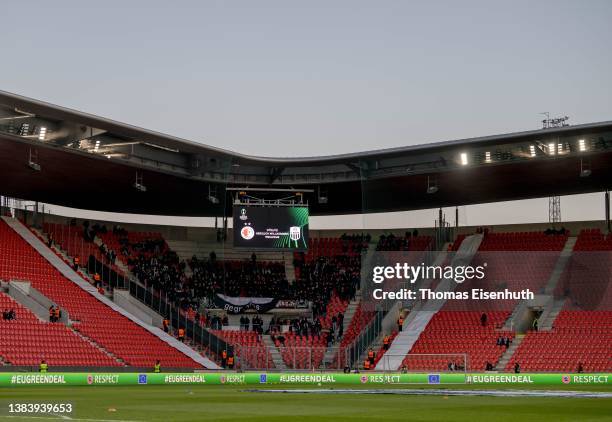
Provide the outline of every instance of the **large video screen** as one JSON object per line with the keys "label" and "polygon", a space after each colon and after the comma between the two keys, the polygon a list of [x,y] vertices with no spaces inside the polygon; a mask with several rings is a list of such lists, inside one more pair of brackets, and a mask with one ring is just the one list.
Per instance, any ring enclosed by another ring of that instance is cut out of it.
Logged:
{"label": "large video screen", "polygon": [[234,242],[235,247],[258,249],[303,250],[307,249],[308,241],[308,232],[309,212],[308,207],[288,206],[273,207],[267,206],[234,206],[233,212]]}

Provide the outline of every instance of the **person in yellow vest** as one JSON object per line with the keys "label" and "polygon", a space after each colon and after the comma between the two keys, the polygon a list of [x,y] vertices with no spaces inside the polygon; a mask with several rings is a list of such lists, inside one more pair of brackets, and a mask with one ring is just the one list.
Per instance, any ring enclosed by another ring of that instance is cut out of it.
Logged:
{"label": "person in yellow vest", "polygon": [[227,360],[228,354],[226,350],[223,350],[221,354],[221,366],[224,368],[226,368],[227,364]]}
{"label": "person in yellow vest", "polygon": [[40,364],[39,367],[39,372],[42,373],[47,373],[48,369],[48,365],[44,359],[42,359]]}
{"label": "person in yellow vest", "polygon": [[101,284],[101,278],[100,274],[96,272],[94,275],[94,280],[95,286],[96,288],[100,288]]}
{"label": "person in yellow vest", "polygon": [[375,357],[375,352],[370,348],[368,352],[368,360],[372,366],[374,365]]}
{"label": "person in yellow vest", "polygon": [[73,258],[73,267],[74,271],[78,271],[80,263],[80,259],[78,256]]}
{"label": "person in yellow vest", "polygon": [[386,352],[389,348],[390,344],[390,336],[388,335],[386,335],[383,340],[383,348]]}
{"label": "person in yellow vest", "polygon": [[233,369],[234,367],[234,356],[229,356],[227,359],[227,365],[229,369]]}
{"label": "person in yellow vest", "polygon": [[180,327],[178,330],[178,340],[182,342],[184,342],[185,336],[185,332],[184,328]]}
{"label": "person in yellow vest", "polygon": [[370,360],[368,359],[364,361],[364,369],[366,370],[370,370],[371,366]]}
{"label": "person in yellow vest", "polygon": [[397,322],[398,326],[398,331],[401,332],[402,332],[403,325],[404,319],[402,315],[400,313],[400,315]]}
{"label": "person in yellow vest", "polygon": [[157,360],[154,366],[154,372],[156,373],[160,373],[161,371],[161,367],[160,360]]}

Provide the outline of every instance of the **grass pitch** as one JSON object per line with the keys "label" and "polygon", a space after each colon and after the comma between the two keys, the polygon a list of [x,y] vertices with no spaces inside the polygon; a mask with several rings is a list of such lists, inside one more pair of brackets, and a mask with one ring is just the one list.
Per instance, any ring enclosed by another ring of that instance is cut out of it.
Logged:
{"label": "grass pitch", "polygon": [[[344,420],[371,421],[514,421],[612,421],[612,399],[474,397],[434,396],[348,395],[321,395],[315,394],[301,395],[278,393],[263,394],[244,392],[249,387],[229,386],[172,386],[106,387],[43,387],[6,389],[0,390],[0,420],[15,421],[73,420],[78,421],[219,421],[339,421]],[[40,414],[23,417],[8,413],[8,403],[53,403],[73,403],[74,412],[64,417]],[[610,387],[583,387],[575,385],[565,390],[612,391]],[[448,388],[467,389],[472,386],[462,385]],[[550,390],[551,387],[537,387]],[[416,388],[412,385],[405,388]]]}

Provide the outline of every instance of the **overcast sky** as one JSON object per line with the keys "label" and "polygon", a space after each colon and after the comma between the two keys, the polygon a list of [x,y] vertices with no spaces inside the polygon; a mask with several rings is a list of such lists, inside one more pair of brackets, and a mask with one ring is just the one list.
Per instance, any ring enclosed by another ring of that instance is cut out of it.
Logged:
{"label": "overcast sky", "polygon": [[[570,116],[570,124],[612,120],[612,1],[381,1],[171,1],[70,1],[8,2],[2,5],[0,85],[1,89],[246,154],[277,156],[325,155],[540,128],[543,111]],[[591,200],[563,201],[565,215],[580,215],[580,208],[603,218],[603,200],[596,194]],[[548,210],[536,201],[516,207],[525,216],[538,212],[546,220]],[[475,211],[465,210],[474,219],[487,216]]]}

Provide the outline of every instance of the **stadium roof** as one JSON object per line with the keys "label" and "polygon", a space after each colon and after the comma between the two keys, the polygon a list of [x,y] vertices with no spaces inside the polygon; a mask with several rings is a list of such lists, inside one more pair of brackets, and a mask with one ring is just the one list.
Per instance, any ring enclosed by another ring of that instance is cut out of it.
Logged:
{"label": "stadium roof", "polygon": [[[312,189],[303,196],[309,203],[312,215],[408,210],[601,191],[609,189],[612,183],[612,121],[521,132],[330,156],[294,158],[279,158],[250,156],[186,140],[5,92],[0,92],[0,194],[72,207],[105,211],[171,215],[213,216],[231,212],[231,198],[225,189],[229,187]],[[134,187],[135,181],[146,187],[146,192]],[[209,196],[219,199],[219,203],[210,200]]]}

